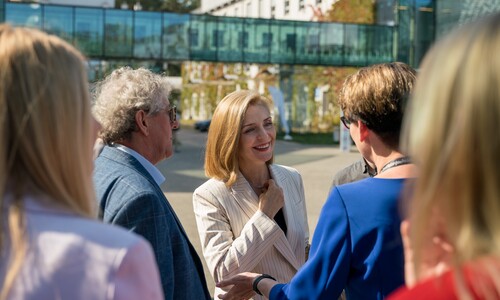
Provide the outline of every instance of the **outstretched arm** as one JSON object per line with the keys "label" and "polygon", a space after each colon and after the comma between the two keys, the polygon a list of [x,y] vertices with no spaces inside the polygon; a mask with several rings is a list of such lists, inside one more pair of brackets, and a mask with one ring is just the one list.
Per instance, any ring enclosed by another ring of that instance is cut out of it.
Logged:
{"label": "outstretched arm", "polygon": [[219,299],[229,300],[248,299],[254,296],[256,292],[254,290],[255,281],[259,279],[257,285],[255,286],[262,295],[269,299],[270,290],[278,283],[274,280],[269,278],[259,278],[262,274],[246,272],[245,273],[241,273],[226,280],[217,283],[217,287],[224,288],[232,285],[232,287],[227,293],[223,295],[219,295]]}

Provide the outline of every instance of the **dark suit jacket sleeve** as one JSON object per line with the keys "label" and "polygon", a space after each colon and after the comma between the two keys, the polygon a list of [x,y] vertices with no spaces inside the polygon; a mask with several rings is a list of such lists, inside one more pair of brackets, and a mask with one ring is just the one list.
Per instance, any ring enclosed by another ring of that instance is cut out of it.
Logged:
{"label": "dark suit jacket sleeve", "polygon": [[143,192],[124,202],[125,203],[110,222],[125,227],[147,239],[153,247],[157,263],[161,272],[163,291],[164,289],[165,299],[173,299],[173,290],[171,287],[175,285],[174,278],[174,263],[172,262],[173,256],[171,236],[169,233],[171,224],[175,224],[175,221],[170,213],[166,212],[160,203],[166,199],[158,199],[157,193],[151,192]]}
{"label": "dark suit jacket sleeve", "polygon": [[336,187],[330,195],[323,208],[313,237],[309,259],[294,277],[290,283],[281,285],[277,285],[271,290],[270,299],[336,299],[341,293],[347,282],[350,268],[351,247],[348,217],[344,203]]}

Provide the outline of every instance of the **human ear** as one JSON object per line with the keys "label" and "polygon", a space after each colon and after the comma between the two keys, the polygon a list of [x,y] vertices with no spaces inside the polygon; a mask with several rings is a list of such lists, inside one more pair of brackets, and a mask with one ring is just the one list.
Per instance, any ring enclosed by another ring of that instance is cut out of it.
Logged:
{"label": "human ear", "polygon": [[359,135],[360,141],[364,141],[368,139],[369,135],[369,129],[366,125],[366,124],[359,120],[358,121],[357,120],[358,124]]}
{"label": "human ear", "polygon": [[148,125],[147,115],[145,111],[143,110],[138,110],[135,115],[135,120],[138,131],[147,136],[149,134]]}

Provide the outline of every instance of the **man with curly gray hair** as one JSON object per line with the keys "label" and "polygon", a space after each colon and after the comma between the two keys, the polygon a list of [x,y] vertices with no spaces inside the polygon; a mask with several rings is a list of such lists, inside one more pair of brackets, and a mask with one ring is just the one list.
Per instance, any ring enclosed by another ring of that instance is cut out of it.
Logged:
{"label": "man with curly gray hair", "polygon": [[172,130],[179,126],[176,116],[176,108],[169,103],[170,86],[166,78],[143,68],[134,70],[127,66],[114,71],[96,86],[94,113],[96,119],[103,125],[100,134],[104,147],[95,160],[94,182],[102,217],[105,222],[119,225],[143,236],[152,244],[160,272],[165,299],[210,299],[201,262],[176,215],[160,187],[166,179],[154,165],[173,154],[172,137]]}

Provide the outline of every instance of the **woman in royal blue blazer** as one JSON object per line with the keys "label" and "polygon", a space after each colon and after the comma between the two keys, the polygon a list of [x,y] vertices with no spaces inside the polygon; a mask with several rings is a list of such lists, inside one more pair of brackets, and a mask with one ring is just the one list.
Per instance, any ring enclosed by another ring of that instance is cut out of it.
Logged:
{"label": "woman in royal blue blazer", "polygon": [[309,259],[288,284],[278,284],[271,274],[244,273],[219,283],[218,286],[236,285],[221,299],[238,299],[250,297],[254,292],[261,293],[271,299],[336,299],[345,288],[347,299],[382,299],[395,289],[404,283],[404,261],[402,244],[399,231],[400,219],[398,212],[398,203],[405,179],[413,176],[415,170],[409,159],[400,152],[398,145],[404,104],[412,89],[416,75],[413,69],[403,63],[387,63],[364,68],[346,79],[338,101],[344,113],[342,120],[363,157],[377,167],[378,173],[375,177],[348,184],[335,187],[330,194],[322,210],[313,238]]}

